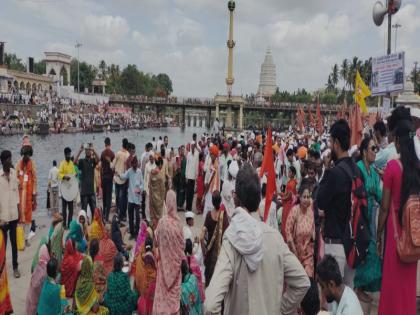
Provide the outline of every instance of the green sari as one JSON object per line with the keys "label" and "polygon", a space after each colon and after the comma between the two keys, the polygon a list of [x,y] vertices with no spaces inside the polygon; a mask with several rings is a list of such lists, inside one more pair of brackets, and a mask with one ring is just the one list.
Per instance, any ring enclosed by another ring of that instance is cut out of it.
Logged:
{"label": "green sari", "polygon": [[63,244],[63,238],[64,232],[63,223],[59,222],[54,226],[52,223],[49,232],[49,236],[51,248],[51,252],[53,256],[57,259],[58,265],[58,270],[61,270],[61,264],[63,257],[63,253],[64,249]]}
{"label": "green sari", "polygon": [[202,300],[201,302],[200,294],[198,288],[197,278],[193,274],[189,274],[185,276],[185,277],[181,285],[181,314],[196,315],[200,315],[204,314],[203,311]]}
{"label": "green sari", "polygon": [[43,236],[40,241],[39,244],[37,251],[34,257],[33,258],[31,266],[31,273],[33,273],[39,262],[39,255],[40,249],[42,245],[47,245],[48,241],[48,238],[45,236]]}
{"label": "green sari", "polygon": [[54,279],[47,277],[42,288],[40,296],[38,303],[37,312],[38,315],[60,315],[64,313],[64,309],[67,305],[67,300],[62,300],[60,296],[61,286],[55,283]]}
{"label": "green sari", "polygon": [[381,269],[382,262],[377,253],[376,238],[376,217],[378,206],[382,199],[382,193],[379,176],[371,165],[368,174],[366,167],[362,160],[357,163],[357,164],[362,174],[367,194],[368,208],[368,216],[372,238],[368,248],[368,253],[365,262],[357,267],[355,271],[354,286],[368,292],[380,292],[382,276]]}
{"label": "green sari", "polygon": [[68,239],[73,239],[75,242],[77,251],[81,253],[85,253],[87,249],[87,243],[85,239],[84,238],[83,230],[81,226],[77,221],[73,220],[70,222],[69,232],[66,238],[66,243]]}
{"label": "green sari", "polygon": [[108,307],[110,315],[131,315],[134,310],[136,309],[137,305],[138,294],[131,290],[130,282],[129,278],[127,274],[121,271],[115,273],[115,271],[109,274],[107,284],[107,290],[104,296],[104,300],[106,307]]}
{"label": "green sari", "polygon": [[[98,302],[99,296],[95,289],[93,277],[93,264],[92,260],[90,256],[86,256],[83,260],[80,273],[77,282],[75,292],[75,300],[77,308],[78,314],[82,315],[86,315],[90,314],[93,306]],[[104,307],[100,306],[98,311],[94,314],[108,314],[108,310]]]}

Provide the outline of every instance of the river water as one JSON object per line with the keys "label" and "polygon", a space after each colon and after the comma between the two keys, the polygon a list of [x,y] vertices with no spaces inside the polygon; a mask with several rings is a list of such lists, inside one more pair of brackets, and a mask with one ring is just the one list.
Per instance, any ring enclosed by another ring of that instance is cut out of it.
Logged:
{"label": "river water", "polygon": [[[115,153],[120,149],[123,138],[127,138],[129,142],[134,143],[136,147],[136,152],[139,157],[143,153],[145,144],[152,141],[153,136],[157,139],[166,135],[169,137],[169,146],[175,149],[182,144],[192,141],[192,133],[202,134],[206,130],[199,128],[187,128],[183,130],[180,128],[162,128],[158,129],[130,130],[113,133],[103,133],[55,134],[44,136],[34,135],[30,137],[30,141],[33,147],[34,153],[32,157],[36,164],[38,180],[38,210],[45,211],[46,205],[48,178],[48,173],[54,159],[59,164],[64,158],[64,148],[68,146],[72,149],[72,152],[75,156],[83,143],[93,143],[96,152],[100,155],[104,147],[104,139],[107,137],[111,138],[112,148]],[[12,152],[13,165],[15,165],[20,157],[20,150],[22,142],[22,135],[14,136],[0,136],[0,151],[7,149]]]}

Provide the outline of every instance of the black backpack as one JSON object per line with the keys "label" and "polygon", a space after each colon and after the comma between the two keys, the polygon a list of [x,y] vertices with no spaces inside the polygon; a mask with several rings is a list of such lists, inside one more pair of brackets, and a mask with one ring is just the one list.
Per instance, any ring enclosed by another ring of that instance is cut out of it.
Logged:
{"label": "black backpack", "polygon": [[367,194],[364,185],[363,177],[360,172],[357,166],[353,163],[353,170],[347,163],[343,162],[337,165],[346,175],[350,177],[352,182],[351,195],[351,201],[350,218],[343,235],[343,243],[348,265],[353,269],[364,262],[367,256],[369,244],[371,240],[371,235],[369,226],[368,211]]}

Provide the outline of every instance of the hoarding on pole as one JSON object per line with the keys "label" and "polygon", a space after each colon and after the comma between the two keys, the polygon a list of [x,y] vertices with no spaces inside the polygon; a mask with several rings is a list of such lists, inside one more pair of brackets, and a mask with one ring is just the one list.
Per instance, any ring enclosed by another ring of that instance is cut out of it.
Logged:
{"label": "hoarding on pole", "polygon": [[372,69],[371,88],[372,96],[382,95],[395,92],[403,91],[405,78],[404,79],[405,61],[405,52],[400,52],[375,58],[372,59]]}

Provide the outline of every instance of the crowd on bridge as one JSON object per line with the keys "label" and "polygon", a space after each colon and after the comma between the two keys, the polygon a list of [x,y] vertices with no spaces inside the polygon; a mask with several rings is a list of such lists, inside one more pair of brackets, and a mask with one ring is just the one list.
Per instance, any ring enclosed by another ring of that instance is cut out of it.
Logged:
{"label": "crowd on bridge", "polygon": [[[380,292],[378,315],[416,315],[416,277],[419,248],[416,241],[420,236],[414,224],[420,220],[420,114],[418,109],[398,107],[386,118],[364,128],[340,118],[325,129],[308,134],[291,128],[284,132],[273,132],[270,128],[233,134],[222,134],[215,123],[211,134],[196,135],[177,148],[172,147],[168,136],[155,137],[142,148],[124,138],[120,148],[114,152],[110,139],[106,137],[102,153],[88,144],[78,148],[64,147],[64,159],[59,163],[53,161],[48,180],[52,218],[48,234],[38,238],[32,215],[37,206],[37,170],[29,137],[24,137],[19,161],[8,149],[1,152],[0,197],[0,315],[13,312],[10,295],[6,261],[6,247],[9,239],[11,247],[14,284],[19,281],[18,249],[39,243],[31,268],[32,274],[27,295],[26,312],[33,315],[78,314],[112,314],[129,315],[136,311],[140,314],[319,314],[326,311],[334,315],[363,315],[362,305],[371,304],[375,293]],[[203,217],[202,227],[195,225]]]}

